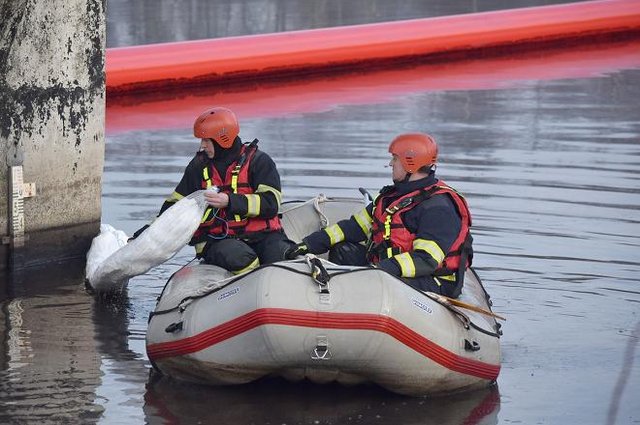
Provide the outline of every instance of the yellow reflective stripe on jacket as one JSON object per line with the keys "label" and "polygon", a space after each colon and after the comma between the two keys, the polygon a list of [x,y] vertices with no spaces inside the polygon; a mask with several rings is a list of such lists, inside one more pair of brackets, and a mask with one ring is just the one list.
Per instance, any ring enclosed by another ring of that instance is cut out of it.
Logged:
{"label": "yellow reflective stripe on jacket", "polygon": [[282,201],[282,193],[276,189],[270,186],[263,184],[259,184],[255,193],[264,193],[269,192],[273,193],[276,199],[278,207],[279,207]]}
{"label": "yellow reflective stripe on jacket", "polygon": [[230,184],[232,191],[232,193],[237,193],[238,178],[241,167],[237,166],[235,166],[233,171],[232,171]]}
{"label": "yellow reflective stripe on jacket", "polygon": [[372,226],[372,219],[365,207],[361,211],[356,214],[354,214],[354,218],[362,230],[364,234],[368,236],[370,234]]}
{"label": "yellow reflective stripe on jacket", "polygon": [[246,194],[245,196],[247,200],[247,217],[255,217],[260,214],[260,210],[261,200],[260,195],[256,194]]}
{"label": "yellow reflective stripe on jacket", "polygon": [[208,207],[205,211],[202,217],[201,222],[201,223],[205,223],[209,218],[210,217],[213,210],[211,207]]}
{"label": "yellow reflective stripe on jacket", "polygon": [[175,203],[185,197],[179,193],[174,191],[165,201],[171,203]]}
{"label": "yellow reflective stripe on jacket", "polygon": [[416,251],[420,250],[425,252],[431,256],[435,260],[438,265],[444,260],[445,254],[436,242],[431,240],[419,239],[420,238],[413,240],[413,249]]}
{"label": "yellow reflective stripe on jacket", "polygon": [[410,253],[402,253],[392,257],[399,263],[401,270],[401,277],[413,278],[416,274],[415,265]]}
{"label": "yellow reflective stripe on jacket", "polygon": [[456,280],[455,275],[451,274],[453,275],[439,276],[434,276],[434,280],[435,282],[438,286],[442,286],[443,282],[440,281],[442,280],[447,281],[443,283],[456,284],[455,283]]}
{"label": "yellow reflective stripe on jacket", "polygon": [[[237,192],[238,178],[241,167],[236,165],[233,171],[232,170],[231,185],[232,193],[236,194]],[[236,214],[234,215],[234,219],[237,223],[238,222],[242,221],[242,217],[240,215]]]}
{"label": "yellow reflective stripe on jacket", "polygon": [[391,229],[391,222],[393,217],[391,214],[386,217],[384,225],[384,233],[383,237],[386,241],[390,239]]}
{"label": "yellow reflective stripe on jacket", "polygon": [[237,193],[237,188],[238,176],[234,174],[233,176],[232,174],[231,183],[232,193]]}
{"label": "yellow reflective stripe on jacket", "polygon": [[203,180],[204,180],[206,184],[206,188],[208,189],[212,187],[211,179],[209,175],[209,169],[208,167],[204,167],[203,170]]}
{"label": "yellow reflective stripe on jacket", "polygon": [[201,255],[203,253],[206,243],[207,242],[199,242],[201,243],[197,243],[194,247],[197,255]]}
{"label": "yellow reflective stripe on jacket", "polygon": [[324,230],[328,235],[330,239],[330,245],[332,246],[336,244],[345,240],[345,236],[342,230],[337,223],[332,225],[324,229]]}

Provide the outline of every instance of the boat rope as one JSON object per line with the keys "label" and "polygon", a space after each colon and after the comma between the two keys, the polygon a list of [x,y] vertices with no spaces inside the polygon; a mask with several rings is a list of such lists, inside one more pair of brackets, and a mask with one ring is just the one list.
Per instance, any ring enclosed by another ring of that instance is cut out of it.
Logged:
{"label": "boat rope", "polygon": [[329,223],[328,219],[324,213],[322,211],[320,207],[320,203],[322,202],[323,203],[328,201],[328,198],[323,194],[321,193],[315,197],[313,201],[314,207],[320,218],[321,224],[321,228],[323,229],[327,227]]}
{"label": "boat rope", "polygon": [[[315,280],[312,269],[311,275],[308,271],[295,269],[286,263],[307,263],[311,269],[312,267],[306,257],[284,263],[275,263],[262,265],[245,274],[231,277],[223,280],[216,285],[212,284],[207,286],[206,291],[202,288],[194,293],[183,298],[175,306],[162,310],[152,311],[149,315],[149,322],[155,315],[162,315],[177,311],[181,313],[195,300],[211,295],[234,283],[250,274],[256,273],[267,268],[277,268],[289,271],[294,273],[312,277]],[[318,270],[321,267],[324,272],[318,271],[317,277],[321,279],[326,279],[327,283],[332,278],[341,275],[353,274],[357,273],[368,272],[374,269],[370,267],[354,267],[347,269],[340,266],[335,267],[331,267],[332,263],[324,264],[320,258],[316,257],[314,263],[319,265]],[[468,316],[453,306],[439,303],[457,317],[463,324],[467,324],[466,328],[470,327],[482,333],[498,338],[502,335],[497,321],[495,322],[498,327],[495,333],[475,324]],[[411,289],[421,294],[426,295],[425,293],[412,287]],[[163,289],[163,294],[171,279],[170,278]],[[375,269],[377,273],[380,269]],[[327,289],[328,294],[328,284]]]}

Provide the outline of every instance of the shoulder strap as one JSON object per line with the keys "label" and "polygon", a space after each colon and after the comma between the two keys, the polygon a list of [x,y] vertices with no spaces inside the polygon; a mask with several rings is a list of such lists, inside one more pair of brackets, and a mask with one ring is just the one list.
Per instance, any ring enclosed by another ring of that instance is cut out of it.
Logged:
{"label": "shoulder strap", "polygon": [[418,193],[416,195],[404,198],[399,203],[392,207],[390,207],[385,210],[388,214],[392,215],[401,210],[413,208],[415,206],[419,204],[423,201],[431,197],[434,193],[440,189],[439,187],[434,185],[427,189],[423,189]]}
{"label": "shoulder strap", "polygon": [[233,193],[237,193],[238,183],[238,177],[242,168],[246,162],[248,157],[249,158],[254,154],[257,149],[258,139],[254,139],[252,142],[244,146],[241,154],[238,160],[231,173],[231,188]]}
{"label": "shoulder strap", "polygon": [[247,144],[239,159],[237,163],[234,171],[237,170],[239,171],[240,169],[244,164],[249,156],[254,153],[257,149],[257,145],[259,141],[258,139],[254,139],[251,143]]}

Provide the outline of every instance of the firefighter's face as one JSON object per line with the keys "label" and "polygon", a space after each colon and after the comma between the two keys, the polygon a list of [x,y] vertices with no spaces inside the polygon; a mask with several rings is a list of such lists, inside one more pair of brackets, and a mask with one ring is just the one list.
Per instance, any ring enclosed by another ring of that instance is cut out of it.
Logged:
{"label": "firefighter's face", "polygon": [[204,137],[201,141],[200,147],[200,151],[205,152],[208,158],[210,159],[214,158],[215,154],[215,149],[214,144],[212,139],[204,139]]}
{"label": "firefighter's face", "polygon": [[401,161],[396,155],[392,155],[392,157],[388,165],[392,167],[392,178],[394,182],[400,182],[404,180],[407,174],[402,165]]}

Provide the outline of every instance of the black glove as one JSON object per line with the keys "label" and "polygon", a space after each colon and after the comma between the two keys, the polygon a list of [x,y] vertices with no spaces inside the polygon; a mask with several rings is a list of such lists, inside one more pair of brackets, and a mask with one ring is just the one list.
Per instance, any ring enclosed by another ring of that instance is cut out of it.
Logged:
{"label": "black glove", "polygon": [[307,245],[303,242],[293,245],[285,251],[284,255],[285,259],[290,260],[292,260],[299,256],[303,256],[309,252]]}
{"label": "black glove", "polygon": [[147,224],[146,224],[135,232],[134,233],[128,240],[129,241],[136,239],[141,234],[151,225]]}

